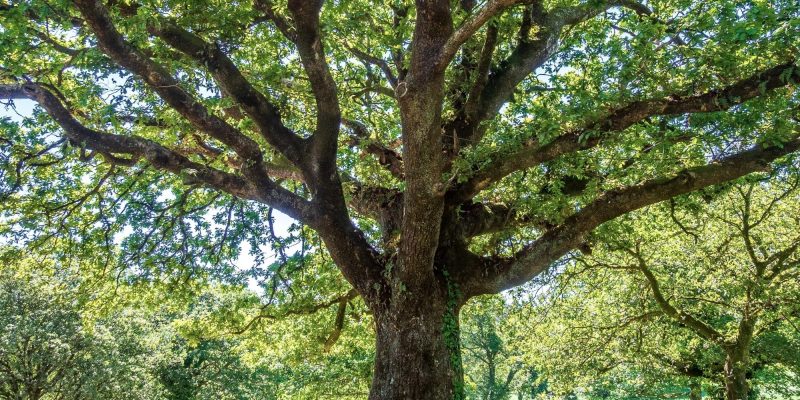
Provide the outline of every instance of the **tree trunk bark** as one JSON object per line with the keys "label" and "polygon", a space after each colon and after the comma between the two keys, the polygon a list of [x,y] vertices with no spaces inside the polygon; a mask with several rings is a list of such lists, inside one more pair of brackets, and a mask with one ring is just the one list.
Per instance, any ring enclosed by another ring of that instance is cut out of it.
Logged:
{"label": "tree trunk bark", "polygon": [[690,400],[702,400],[702,388],[701,384],[697,381],[692,381],[690,384],[690,391],[689,396]]}
{"label": "tree trunk bark", "polygon": [[724,367],[725,383],[725,396],[726,400],[748,400],[749,388],[747,380],[747,366],[744,358],[736,354],[729,354],[726,358]]}
{"label": "tree trunk bark", "polygon": [[385,311],[376,313],[376,357],[374,374],[369,399],[374,400],[426,399],[437,400],[464,399],[463,371],[461,361],[458,318],[459,306],[453,301],[436,300],[439,296],[433,295],[420,301],[401,302],[402,308],[392,307]]}
{"label": "tree trunk bark", "polygon": [[487,391],[487,400],[495,400],[497,396],[495,392],[496,390],[496,367],[493,358],[491,354],[487,354],[488,368]]}

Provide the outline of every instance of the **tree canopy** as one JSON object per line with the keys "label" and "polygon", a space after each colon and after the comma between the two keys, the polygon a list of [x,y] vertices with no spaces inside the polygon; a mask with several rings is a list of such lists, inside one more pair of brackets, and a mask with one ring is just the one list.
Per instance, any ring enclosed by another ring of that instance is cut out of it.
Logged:
{"label": "tree canopy", "polygon": [[348,311],[366,308],[374,320],[375,350],[370,398],[464,398],[465,388],[459,333],[459,311],[472,297],[500,293],[533,280],[568,255],[590,251],[599,226],[641,208],[756,173],[794,175],[798,147],[798,57],[800,9],[796,1],[728,0],[558,0],[276,1],[32,0],[0,2],[0,97],[12,113],[17,106],[36,104],[31,115],[1,119],[0,234],[7,243],[50,252],[59,263],[75,258],[100,259],[101,271],[115,270],[127,280],[184,289],[203,280],[261,285],[263,312],[240,321],[243,330],[282,311],[285,317],[319,309],[336,310],[335,327],[325,339],[336,342]]}

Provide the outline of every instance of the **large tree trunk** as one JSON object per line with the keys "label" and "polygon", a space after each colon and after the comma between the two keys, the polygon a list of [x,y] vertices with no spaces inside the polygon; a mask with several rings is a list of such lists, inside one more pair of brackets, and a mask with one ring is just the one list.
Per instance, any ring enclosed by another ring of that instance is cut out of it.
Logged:
{"label": "large tree trunk", "polygon": [[375,369],[369,398],[373,400],[414,399],[450,400],[464,398],[462,369],[459,338],[458,307],[455,302],[437,299],[440,296],[432,295],[420,301],[403,302],[375,315],[377,332]]}
{"label": "large tree trunk", "polygon": [[747,367],[746,362],[743,356],[739,354],[729,354],[726,358],[724,367],[725,383],[725,396],[726,400],[747,400],[749,395],[749,388],[747,378]]}

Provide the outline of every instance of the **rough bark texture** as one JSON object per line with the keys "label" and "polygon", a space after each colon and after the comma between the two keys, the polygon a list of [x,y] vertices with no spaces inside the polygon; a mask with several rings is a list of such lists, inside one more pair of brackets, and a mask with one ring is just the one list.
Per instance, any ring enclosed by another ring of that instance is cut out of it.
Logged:
{"label": "rough bark texture", "polygon": [[743,354],[735,352],[732,354],[728,354],[725,361],[724,370],[725,396],[726,400],[748,400],[749,388],[747,378],[748,371],[747,362]]}
{"label": "rough bark texture", "polygon": [[388,310],[382,315],[376,315],[376,365],[369,399],[464,399],[464,393],[460,350],[459,352],[458,312],[450,307],[443,299],[428,298],[423,300],[413,300],[409,303],[403,304],[396,310]]}

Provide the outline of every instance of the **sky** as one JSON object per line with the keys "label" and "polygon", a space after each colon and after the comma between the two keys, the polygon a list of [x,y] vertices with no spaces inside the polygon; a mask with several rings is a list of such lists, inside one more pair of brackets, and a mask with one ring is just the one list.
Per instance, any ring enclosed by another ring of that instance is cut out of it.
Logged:
{"label": "sky", "polygon": [[14,108],[6,106],[0,104],[0,118],[9,118],[13,121],[18,122],[22,121],[23,118],[32,116],[33,111],[35,104],[35,102],[31,100],[24,99],[20,100],[14,100],[13,104]]}

